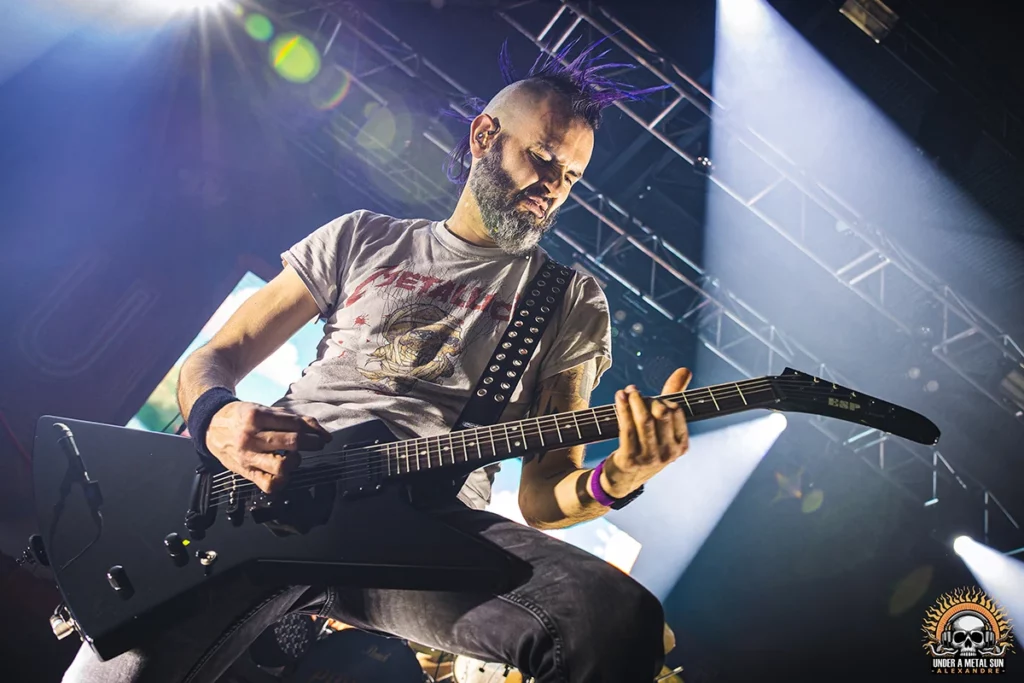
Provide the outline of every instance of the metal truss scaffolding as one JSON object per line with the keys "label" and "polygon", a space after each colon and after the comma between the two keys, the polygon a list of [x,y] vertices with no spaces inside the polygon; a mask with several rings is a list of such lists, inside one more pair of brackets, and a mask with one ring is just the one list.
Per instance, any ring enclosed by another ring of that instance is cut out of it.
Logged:
{"label": "metal truss scaffolding", "polygon": [[[602,7],[589,12],[572,2],[539,3],[535,0],[516,4],[514,10],[498,12],[503,19],[549,55],[573,39],[603,37],[617,48],[615,60],[630,63],[651,75],[656,83],[667,85],[670,96],[659,111],[644,115],[636,103],[621,102],[616,105],[645,131],[691,166],[697,161],[666,132],[667,125],[685,102],[696,108],[772,169],[764,186],[749,194],[733,187],[713,172],[709,177],[712,182],[888,320],[909,335],[916,325],[896,301],[932,301],[941,318],[939,339],[932,349],[934,355],[982,394],[1016,418],[1024,418],[1024,411],[989,387],[989,376],[1005,359],[1020,364],[1024,361],[1023,348],[978,308],[903,251],[841,199],[839,193],[818,182],[757,133],[728,117],[726,106],[680,68]],[[766,196],[787,191],[798,193],[803,208],[808,203],[827,213],[850,234],[833,233],[835,245],[812,244],[800,226],[773,216],[763,207]],[[529,28],[519,14],[529,7],[536,30]],[[535,17],[538,5],[546,10],[544,17]]]}
{"label": "metal truss scaffolding", "polygon": [[[667,319],[694,331],[704,346],[745,377],[778,372],[788,365],[848,386],[854,384],[719,283],[717,279],[648,226],[638,220],[587,179],[578,182],[569,198],[594,219],[566,221],[549,234],[579,255],[587,267],[604,278],[615,281]],[[377,102],[385,103],[374,80],[405,76],[406,94],[435,98],[443,92],[449,107],[460,112],[472,94],[371,16],[349,2],[339,2],[299,12],[313,18],[302,23],[317,26],[315,40],[325,54],[325,65],[346,70],[356,88]],[[990,513],[1003,515],[1015,531],[1020,527],[986,487],[956,470],[937,449],[919,446],[874,430],[812,417],[812,424],[831,442],[856,455],[915,504],[931,506],[948,494],[966,495],[977,502],[978,518],[984,517],[987,531]],[[451,198],[438,189],[436,179],[443,154],[437,154],[428,166],[391,153],[363,151],[358,156],[403,192],[410,192],[432,210],[449,211]],[[335,124],[327,131],[296,133],[293,140],[343,177],[331,145],[357,150],[349,132]],[[559,20],[573,17],[570,27],[545,49],[556,50],[581,23],[593,20],[564,3],[535,42],[540,46]],[[674,143],[657,131],[658,124],[695,89],[710,98],[698,85],[679,75],[687,84],[678,88],[663,117],[642,125],[669,146]],[[427,126],[421,137],[445,155],[451,148],[450,135]],[[626,250],[647,266],[619,271],[608,255]],[[612,40],[632,34],[616,21],[621,33]],[[694,162],[681,150],[677,150],[688,162]],[[660,58],[655,63],[662,67],[668,62]],[[637,56],[646,67],[656,67]],[[654,50],[644,45],[645,54]]]}

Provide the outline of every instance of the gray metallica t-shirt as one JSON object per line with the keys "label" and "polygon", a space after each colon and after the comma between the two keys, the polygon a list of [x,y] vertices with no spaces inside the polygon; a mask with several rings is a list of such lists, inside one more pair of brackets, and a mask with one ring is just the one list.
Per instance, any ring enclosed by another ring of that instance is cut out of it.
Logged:
{"label": "gray metallica t-shirt", "polygon": [[[374,419],[383,420],[400,439],[449,433],[484,369],[515,308],[518,293],[549,257],[539,246],[527,257],[513,257],[496,248],[472,245],[451,233],[442,223],[419,219],[399,219],[359,210],[329,222],[282,254],[283,261],[294,268],[316,301],[325,324],[316,358],[275,405],[315,417],[330,431]],[[599,377],[610,365],[611,339],[607,300],[594,278],[580,274],[575,277],[556,317],[545,332],[501,421],[519,420],[528,414],[536,382],[597,357]],[[474,471],[459,495],[471,507],[482,508],[489,502],[494,467]]]}

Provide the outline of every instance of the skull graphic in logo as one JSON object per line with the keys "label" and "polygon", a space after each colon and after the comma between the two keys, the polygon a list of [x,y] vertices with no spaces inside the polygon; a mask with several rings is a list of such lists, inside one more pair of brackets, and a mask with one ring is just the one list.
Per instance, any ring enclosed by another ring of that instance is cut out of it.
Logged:
{"label": "skull graphic in logo", "polygon": [[363,376],[378,383],[392,394],[407,394],[417,380],[434,381],[443,377],[450,377],[454,372],[454,359],[463,350],[460,330],[447,319],[447,314],[439,308],[430,304],[416,303],[401,307],[386,318],[383,328],[383,335],[388,343],[377,348],[370,354],[372,361],[381,364],[378,370],[358,369]]}
{"label": "skull graphic in logo", "polygon": [[958,656],[962,658],[993,657],[1003,656],[1006,651],[1006,645],[997,644],[998,637],[990,622],[982,613],[971,610],[963,610],[948,619],[941,637],[941,644],[934,648],[936,656]]}
{"label": "skull graphic in logo", "polygon": [[968,612],[949,621],[947,625],[948,640],[958,652],[959,656],[966,658],[973,658],[981,654],[990,654],[988,645],[994,641],[992,630],[987,621],[976,614]]}

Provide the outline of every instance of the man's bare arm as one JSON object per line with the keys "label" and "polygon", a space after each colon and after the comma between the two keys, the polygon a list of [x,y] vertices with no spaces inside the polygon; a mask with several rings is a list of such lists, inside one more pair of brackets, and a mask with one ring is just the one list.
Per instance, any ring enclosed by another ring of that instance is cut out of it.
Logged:
{"label": "man's bare arm", "polygon": [[[196,400],[206,391],[215,387],[224,387],[232,391],[243,378],[319,313],[317,304],[297,274],[289,265],[278,276],[244,302],[207,344],[193,352],[182,365],[179,379],[178,400],[182,414],[187,419]],[[320,449],[330,436],[313,418],[295,415],[286,411],[245,402],[235,402],[222,407],[214,416],[206,433],[205,444],[212,454],[228,469],[249,479],[268,492],[282,486],[289,472],[298,464],[298,458],[278,453]]]}
{"label": "man's bare arm", "polygon": [[289,265],[282,272],[244,302],[207,344],[190,354],[182,366],[178,387],[178,401],[182,414],[186,419],[196,399],[210,388],[221,386],[233,390],[242,379],[308,322],[318,315],[318,307],[302,281]]}
{"label": "man's bare arm", "polygon": [[[524,456],[518,503],[529,526],[542,529],[562,528],[602,516],[609,509],[595,501],[587,488],[591,470],[582,468],[585,447],[577,446]],[[535,416],[580,410],[588,407],[597,371],[597,360],[594,359],[539,382],[532,412]]]}

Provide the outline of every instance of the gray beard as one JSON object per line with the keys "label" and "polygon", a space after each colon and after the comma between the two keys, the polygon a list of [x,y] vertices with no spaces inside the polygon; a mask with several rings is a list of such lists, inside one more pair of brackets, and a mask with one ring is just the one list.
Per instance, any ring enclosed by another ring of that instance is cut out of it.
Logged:
{"label": "gray beard", "polygon": [[504,253],[519,257],[530,253],[553,224],[557,211],[552,212],[541,221],[531,212],[522,210],[517,205],[526,195],[526,191],[517,191],[511,178],[501,166],[502,152],[500,146],[490,154],[482,158],[468,182],[468,187],[477,202],[484,227],[491,238]]}

